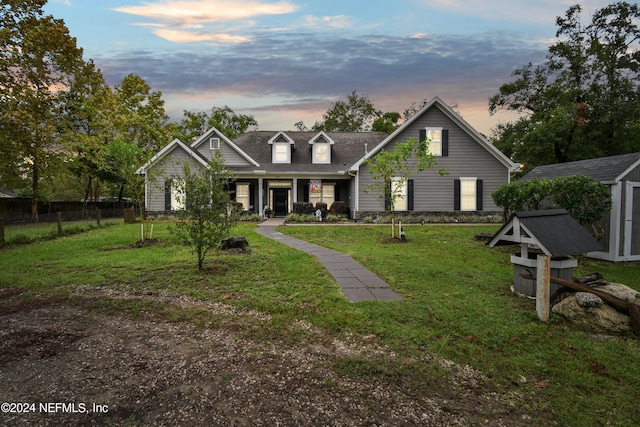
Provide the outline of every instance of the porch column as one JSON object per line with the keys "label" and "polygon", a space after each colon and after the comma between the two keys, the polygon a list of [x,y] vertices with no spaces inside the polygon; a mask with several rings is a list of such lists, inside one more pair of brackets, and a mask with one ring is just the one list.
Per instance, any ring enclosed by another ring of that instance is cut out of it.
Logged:
{"label": "porch column", "polygon": [[[298,202],[298,179],[296,178],[293,179],[292,199],[292,203],[294,203]],[[292,205],[291,210],[293,210],[293,206]]]}
{"label": "porch column", "polygon": [[263,192],[264,194],[263,187],[263,178],[258,178],[258,200],[259,214],[262,219],[264,216],[264,201]]}

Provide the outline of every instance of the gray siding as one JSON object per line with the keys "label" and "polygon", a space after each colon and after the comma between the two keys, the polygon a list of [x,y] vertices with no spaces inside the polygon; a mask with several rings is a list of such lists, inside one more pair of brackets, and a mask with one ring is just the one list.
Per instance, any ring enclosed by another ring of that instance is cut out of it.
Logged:
{"label": "gray siding", "polygon": [[640,182],[640,166],[636,166],[638,167],[633,168],[630,172],[623,177],[622,176],[622,180],[626,181],[628,180],[629,181]]}
{"label": "gray siding", "polygon": [[146,187],[147,210],[154,212],[165,211],[165,182],[169,180],[172,176],[181,176],[184,163],[190,164],[194,168],[203,166],[181,148],[177,146],[172,150],[157,164],[152,167],[148,172],[148,177]]}
{"label": "gray siding", "polygon": [[[437,164],[432,168],[417,174],[412,177],[414,181],[414,211],[449,212],[454,210],[454,180],[464,177],[474,177],[483,181],[483,211],[499,211],[491,196],[494,191],[508,180],[508,169],[486,149],[460,128],[438,108],[434,107],[429,110],[409,126],[396,138],[397,142],[405,141],[412,137],[418,140],[420,130],[426,127],[441,127],[449,132],[448,143],[448,156],[436,158]],[[360,170],[360,211],[368,211],[383,210],[380,200],[373,194],[363,193],[366,186],[374,181],[367,167],[363,166]],[[395,147],[396,142],[392,142],[387,146],[390,151]],[[449,173],[443,176],[439,174],[439,170],[445,170]]]}
{"label": "gray siding", "polygon": [[[224,158],[226,166],[249,166],[252,164],[248,161],[232,147],[227,144],[223,138],[216,134],[213,134],[209,137],[216,138],[220,138],[220,150]],[[207,138],[193,149],[208,159],[211,159],[214,151],[210,149],[210,138]]]}

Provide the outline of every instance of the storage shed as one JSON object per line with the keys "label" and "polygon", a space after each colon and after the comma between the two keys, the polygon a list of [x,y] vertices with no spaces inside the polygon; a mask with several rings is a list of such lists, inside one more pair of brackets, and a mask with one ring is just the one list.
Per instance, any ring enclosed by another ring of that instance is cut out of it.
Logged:
{"label": "storage shed", "polygon": [[[487,244],[491,247],[499,245],[520,245],[520,253],[511,253],[511,261],[514,265],[514,291],[528,296],[536,296],[536,280],[522,278],[521,275],[529,273],[536,274],[537,254],[542,253],[551,257],[551,275],[557,277],[568,280],[572,279],[573,269],[579,264],[573,255],[602,250],[602,245],[598,242],[576,221],[563,208],[554,210],[526,211],[516,212],[512,217],[492,238]],[[552,283],[551,293],[555,292],[558,286]]]}
{"label": "storage shed", "polygon": [[577,175],[587,176],[610,187],[613,207],[603,220],[605,235],[600,241],[604,249],[590,252],[586,255],[593,258],[614,261],[640,261],[640,152],[628,154],[541,166],[535,168],[521,179],[552,178]]}

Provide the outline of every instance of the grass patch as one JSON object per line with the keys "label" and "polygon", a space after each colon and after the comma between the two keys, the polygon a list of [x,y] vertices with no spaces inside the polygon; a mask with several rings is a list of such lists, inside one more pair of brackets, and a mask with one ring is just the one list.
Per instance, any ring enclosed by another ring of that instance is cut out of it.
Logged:
{"label": "grass patch", "polygon": [[[247,236],[250,254],[220,253],[207,257],[203,271],[197,270],[196,257],[189,248],[178,245],[168,223],[156,223],[154,233],[158,243],[141,248],[133,245],[139,238],[139,224],[92,229],[84,233],[24,246],[0,248],[0,290],[28,302],[29,298],[73,298],[78,287],[94,287],[135,296],[181,295],[202,302],[219,302],[268,314],[269,322],[248,321],[234,317],[212,316],[199,307],[177,308],[161,301],[130,298],[86,298],[81,301],[96,309],[175,322],[189,322],[205,327],[229,326],[251,338],[265,340],[274,339],[290,344],[337,337],[350,341],[368,341],[391,350],[397,357],[350,355],[339,359],[333,368],[340,374],[364,379],[385,378],[406,388],[418,398],[427,397],[438,384],[446,384],[453,374],[432,361],[450,361],[479,370],[483,375],[481,387],[520,397],[515,404],[530,410],[532,424],[547,425],[552,421],[562,425],[631,425],[640,423],[640,341],[634,336],[599,339],[553,315],[549,323],[538,322],[534,301],[515,296],[510,290],[513,272],[506,247],[491,249],[473,238],[476,234],[497,232],[499,225],[450,226],[428,225],[405,225],[408,243],[383,243],[391,231],[386,225],[281,227],[279,231],[350,255],[383,278],[404,298],[402,302],[376,302],[348,303],[334,280],[315,258],[255,233],[256,224],[239,224],[233,234]],[[577,276],[599,270],[606,280],[620,282],[638,289],[638,265],[609,263],[581,258]],[[301,320],[313,325],[315,333],[296,326]],[[453,401],[464,396],[445,396]]]}

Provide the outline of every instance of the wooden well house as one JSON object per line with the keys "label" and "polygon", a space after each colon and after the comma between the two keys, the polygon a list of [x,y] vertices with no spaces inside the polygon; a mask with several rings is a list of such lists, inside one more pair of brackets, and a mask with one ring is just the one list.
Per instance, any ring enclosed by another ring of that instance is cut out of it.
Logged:
{"label": "wooden well house", "polygon": [[[529,274],[536,275],[537,261],[538,255],[543,254],[550,257],[550,275],[571,281],[574,269],[579,263],[573,255],[602,250],[602,245],[595,240],[588,232],[563,209],[551,210],[527,211],[516,212],[513,216],[492,238],[487,244],[491,247],[499,245],[520,245],[520,253],[512,253],[510,257],[514,267],[514,292],[528,296],[536,296],[536,280],[527,279],[520,276]],[[552,295],[559,286],[552,283],[550,291]]]}

